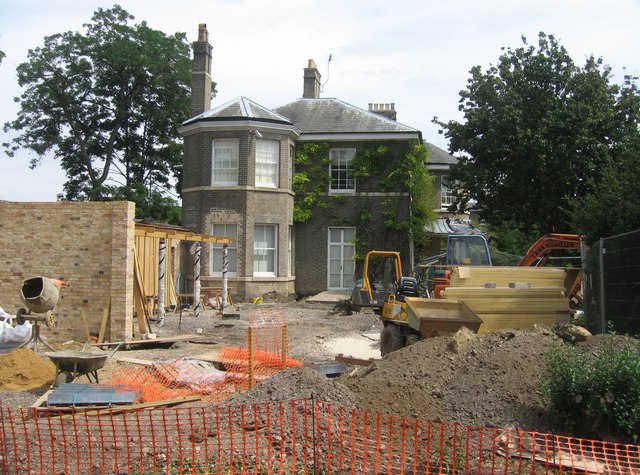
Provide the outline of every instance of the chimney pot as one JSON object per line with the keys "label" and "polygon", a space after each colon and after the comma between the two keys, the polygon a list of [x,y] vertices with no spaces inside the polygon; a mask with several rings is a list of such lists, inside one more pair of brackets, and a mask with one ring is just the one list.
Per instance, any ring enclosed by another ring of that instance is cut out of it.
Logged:
{"label": "chimney pot", "polygon": [[369,103],[369,111],[395,121],[397,116],[395,109],[395,103]]}
{"label": "chimney pot", "polygon": [[206,23],[201,23],[199,24],[198,35],[198,42],[208,42],[208,32]]}

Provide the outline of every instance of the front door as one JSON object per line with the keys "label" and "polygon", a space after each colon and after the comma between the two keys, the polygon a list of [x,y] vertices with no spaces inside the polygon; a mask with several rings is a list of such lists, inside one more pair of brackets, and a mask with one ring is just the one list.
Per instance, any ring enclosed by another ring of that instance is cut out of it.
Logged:
{"label": "front door", "polygon": [[328,269],[328,290],[351,290],[354,284],[355,260],[354,262],[356,229],[351,227],[346,227],[342,228],[329,228]]}

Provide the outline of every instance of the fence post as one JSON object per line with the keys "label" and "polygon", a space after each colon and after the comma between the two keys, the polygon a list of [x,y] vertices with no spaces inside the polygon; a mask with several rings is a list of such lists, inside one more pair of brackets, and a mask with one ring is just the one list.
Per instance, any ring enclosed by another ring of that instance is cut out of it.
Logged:
{"label": "fence post", "polygon": [[248,363],[249,367],[248,370],[249,388],[253,388],[255,385],[255,374],[254,370],[255,366],[255,347],[254,349],[255,341],[255,329],[252,325],[248,329],[248,350],[249,354]]}
{"label": "fence post", "polygon": [[606,326],[605,303],[605,293],[604,286],[605,288],[604,273],[604,255],[606,251],[604,244],[604,238],[600,238],[599,267],[599,271],[600,277],[599,281],[600,290],[599,288],[600,300],[600,330],[602,334],[606,334]]}
{"label": "fence post", "polygon": [[312,414],[312,436],[313,458],[313,474],[318,475],[317,463],[317,459],[319,455],[316,442],[316,418],[318,417],[316,400],[313,393],[311,394]]}

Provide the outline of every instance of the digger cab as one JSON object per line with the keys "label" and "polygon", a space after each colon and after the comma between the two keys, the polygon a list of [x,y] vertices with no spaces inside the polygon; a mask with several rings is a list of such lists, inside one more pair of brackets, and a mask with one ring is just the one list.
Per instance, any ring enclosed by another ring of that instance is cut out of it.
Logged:
{"label": "digger cab", "polygon": [[373,250],[366,254],[363,264],[362,276],[356,280],[355,287],[352,293],[351,301],[355,311],[362,307],[373,307],[374,309],[381,310],[389,294],[395,293],[398,284],[403,274],[400,253],[396,251],[381,251]]}
{"label": "digger cab", "polygon": [[492,265],[491,255],[488,243],[484,235],[480,234],[468,234],[460,235],[452,234],[447,237],[446,264],[450,266],[455,265],[490,266]]}

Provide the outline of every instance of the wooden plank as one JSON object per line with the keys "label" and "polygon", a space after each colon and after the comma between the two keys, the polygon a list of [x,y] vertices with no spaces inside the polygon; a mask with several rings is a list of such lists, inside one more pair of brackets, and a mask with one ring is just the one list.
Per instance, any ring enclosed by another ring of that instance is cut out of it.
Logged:
{"label": "wooden plank", "polygon": [[122,341],[116,342],[94,343],[90,343],[90,346],[117,346],[139,344],[166,343],[182,341],[189,341],[208,340],[210,337],[200,334],[187,334],[185,335],[180,335],[172,337],[168,337],[148,339],[132,340]]}
{"label": "wooden plank", "polygon": [[136,252],[134,249],[134,302],[136,309],[139,333],[142,335],[147,333],[147,328],[151,328],[147,324],[149,316],[149,311],[146,299],[147,292],[146,294],[143,284],[139,260]]}
{"label": "wooden plank", "polygon": [[570,314],[566,313],[538,313],[536,314],[481,314],[479,315],[483,322],[478,331],[479,336],[490,331],[509,329],[520,329],[531,328],[538,324],[554,325],[560,323],[567,323],[570,319]]}
{"label": "wooden plank", "polygon": [[140,365],[145,366],[153,365],[155,363],[154,361],[135,358],[119,356],[115,355],[112,359],[120,363],[128,363]]}
{"label": "wooden plank", "polygon": [[336,362],[344,363],[350,365],[369,366],[375,361],[380,361],[380,359],[368,358],[369,359],[357,358],[350,356],[346,356],[341,353],[333,357]]}
{"label": "wooden plank", "polygon": [[221,349],[215,349],[208,352],[200,354],[194,356],[190,356],[191,359],[193,359],[210,362],[215,363],[221,363],[222,361],[220,354],[221,354]]}
{"label": "wooden plank", "polygon": [[[151,408],[173,406],[187,403],[200,401],[203,397],[197,396],[188,396],[181,398],[126,405],[115,407],[93,408],[85,410],[77,407],[73,409],[73,413],[50,417],[51,419],[55,418],[66,419],[75,417],[79,412],[83,416],[95,416],[112,415],[138,411]],[[38,408],[37,411],[41,412],[58,413],[58,408],[54,409],[47,407],[43,408]]]}
{"label": "wooden plank", "polygon": [[457,266],[452,269],[451,280],[451,287],[483,287],[487,283],[492,283],[499,287],[508,287],[510,283],[519,282],[526,282],[530,283],[532,287],[547,287],[554,286],[563,287],[566,274],[565,270],[561,268],[546,267],[538,268],[511,266],[477,267],[463,267]]}
{"label": "wooden plank", "polygon": [[567,298],[548,299],[526,298],[509,298],[505,297],[495,299],[473,298],[467,298],[461,299],[472,311],[479,315],[483,314],[506,313],[512,314],[559,313],[570,312],[569,302]]}
{"label": "wooden plank", "polygon": [[545,298],[553,299],[564,298],[564,287],[552,286],[554,287],[511,288],[505,287],[494,288],[474,287],[448,287],[442,291],[442,296],[446,299],[452,300],[472,298]]}
{"label": "wooden plank", "polygon": [[111,300],[109,294],[105,300],[105,305],[103,309],[103,313],[99,332],[98,337],[98,343],[103,343],[105,340],[105,336],[107,325],[109,319],[110,313],[110,304]]}
{"label": "wooden plank", "polygon": [[45,404],[49,396],[55,389],[49,389],[30,406],[27,419],[32,419],[38,416],[38,410],[42,408]]}
{"label": "wooden plank", "polygon": [[91,340],[90,330],[89,329],[87,319],[83,309],[80,310],[81,318],[82,318],[85,331],[86,338],[86,342],[90,342]]}

